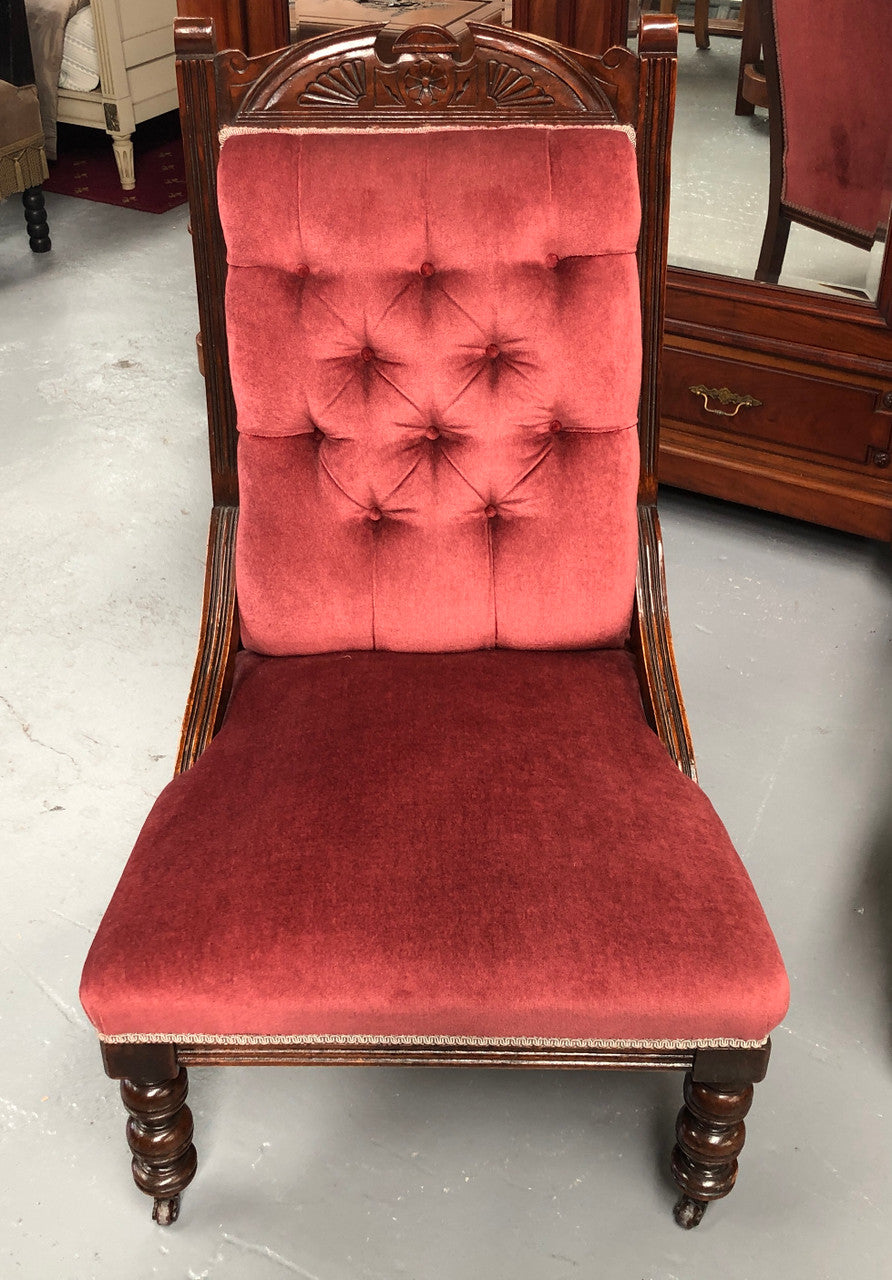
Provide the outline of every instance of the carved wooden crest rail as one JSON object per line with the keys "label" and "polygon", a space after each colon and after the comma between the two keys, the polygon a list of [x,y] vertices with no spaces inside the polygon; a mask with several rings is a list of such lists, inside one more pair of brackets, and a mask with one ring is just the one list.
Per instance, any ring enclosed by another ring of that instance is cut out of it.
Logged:
{"label": "carved wooden crest rail", "polygon": [[494,111],[512,123],[559,119],[635,123],[632,106],[637,94],[638,61],[624,49],[611,50],[594,75],[590,64],[585,70],[556,46],[547,48],[520,34],[472,23],[456,32],[433,26],[421,26],[396,34],[381,23],[346,31],[342,37],[322,36],[290,49],[250,59],[237,50],[215,54],[207,25],[195,20],[185,32],[186,20],[178,23],[178,45],[191,56],[214,58],[219,123],[241,126],[292,124],[306,112],[320,123],[347,123],[352,117],[376,111],[376,126],[385,125],[388,107],[398,114],[400,127],[423,126],[432,115],[455,115],[470,123],[485,113],[489,125]]}

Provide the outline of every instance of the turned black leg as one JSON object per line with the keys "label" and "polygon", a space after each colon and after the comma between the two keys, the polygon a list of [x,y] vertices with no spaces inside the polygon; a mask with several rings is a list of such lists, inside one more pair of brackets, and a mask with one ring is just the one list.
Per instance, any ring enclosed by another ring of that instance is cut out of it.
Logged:
{"label": "turned black leg", "polygon": [[38,185],[26,189],[22,194],[25,217],[31,250],[36,253],[48,252],[51,248],[51,244],[45,206],[45,199],[42,187]]}
{"label": "turned black leg", "polygon": [[183,1066],[176,1077],[149,1083],[124,1078],[121,1082],[121,1095],[130,1117],[127,1123],[127,1139],[133,1155],[132,1169],[135,1182],[143,1192],[154,1198],[153,1218],[161,1225],[170,1225],[178,1217],[181,1193],[194,1177],[197,1165],[197,1154],[192,1144],[193,1130],[192,1114],[185,1102],[188,1086],[187,1070]]}
{"label": "turned black leg", "polygon": [[710,1084],[694,1081],[690,1073],[685,1077],[684,1092],[685,1104],[679,1114],[676,1127],[677,1142],[672,1155],[672,1172],[682,1194],[675,1208],[675,1220],[681,1227],[689,1229],[698,1225],[709,1202],[726,1196],[734,1186],[738,1165],[737,1158],[746,1140],[744,1119],[751,1106],[754,1087],[750,1084]]}

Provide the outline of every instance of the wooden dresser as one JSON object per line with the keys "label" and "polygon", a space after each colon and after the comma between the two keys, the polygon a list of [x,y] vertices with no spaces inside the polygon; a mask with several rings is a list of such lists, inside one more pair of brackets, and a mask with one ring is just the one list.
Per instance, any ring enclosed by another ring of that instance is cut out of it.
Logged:
{"label": "wooden dresser", "polygon": [[887,250],[884,277],[886,296],[879,301],[884,311],[868,303],[696,272],[670,269],[664,354],[660,476],[667,483],[884,540],[892,540],[892,331],[884,316],[890,316],[890,256]]}

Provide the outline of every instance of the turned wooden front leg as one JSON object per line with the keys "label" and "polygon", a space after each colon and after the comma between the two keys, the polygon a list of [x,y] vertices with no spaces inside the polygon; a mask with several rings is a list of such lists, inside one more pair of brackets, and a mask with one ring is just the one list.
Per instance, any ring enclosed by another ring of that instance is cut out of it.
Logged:
{"label": "turned wooden front leg", "polygon": [[175,1221],[179,1212],[180,1194],[195,1176],[198,1156],[192,1143],[193,1122],[190,1110],[185,1104],[188,1086],[187,1070],[182,1066],[175,1078],[148,1083],[124,1078],[121,1082],[121,1095],[130,1117],[126,1129],[129,1146],[133,1154],[132,1169],[135,1182],[143,1192],[154,1198],[153,1217],[160,1225],[168,1225]]}
{"label": "turned wooden front leg", "polygon": [[695,1081],[688,1072],[684,1085],[685,1104],[679,1114],[676,1127],[677,1144],[672,1153],[672,1172],[682,1194],[675,1208],[675,1218],[680,1226],[690,1229],[699,1223],[709,1202],[724,1197],[732,1190],[737,1174],[737,1158],[746,1140],[744,1119],[752,1104],[753,1088],[751,1084],[711,1084]]}

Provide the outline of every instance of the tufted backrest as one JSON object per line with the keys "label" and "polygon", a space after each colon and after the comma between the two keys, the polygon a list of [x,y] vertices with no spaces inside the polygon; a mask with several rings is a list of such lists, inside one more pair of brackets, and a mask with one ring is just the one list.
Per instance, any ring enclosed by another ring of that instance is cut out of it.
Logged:
{"label": "tufted backrest", "polygon": [[641,382],[641,331],[636,250],[640,214],[634,143],[619,127],[533,126],[232,132],[223,143],[218,176],[219,206],[228,254],[227,333],[239,432],[240,514],[236,576],[244,644],[266,654],[288,654],[371,648],[440,651],[489,647],[571,648],[621,645],[629,629],[636,567],[637,411]]}

